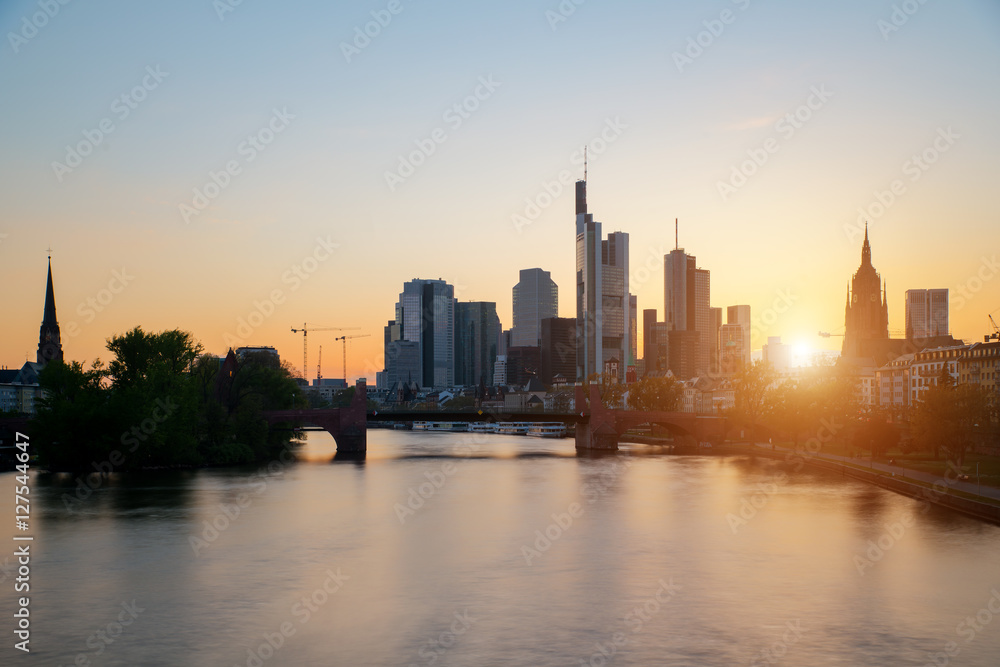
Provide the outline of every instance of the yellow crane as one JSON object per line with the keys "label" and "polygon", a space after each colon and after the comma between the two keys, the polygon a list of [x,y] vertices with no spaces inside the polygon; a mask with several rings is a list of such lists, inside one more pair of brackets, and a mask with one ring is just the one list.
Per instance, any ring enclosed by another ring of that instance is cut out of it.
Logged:
{"label": "yellow crane", "polygon": [[333,331],[356,330],[361,327],[350,327],[346,328],[330,327],[315,327],[309,328],[306,322],[301,329],[291,328],[292,333],[303,333],[303,379],[307,381],[308,375],[307,338],[309,331],[319,332],[322,331]]}
{"label": "yellow crane", "polygon": [[370,334],[360,334],[362,335],[343,336],[335,338],[335,341],[343,341],[343,378],[345,382],[347,382],[346,359],[346,340],[351,339],[365,337],[370,336]]}

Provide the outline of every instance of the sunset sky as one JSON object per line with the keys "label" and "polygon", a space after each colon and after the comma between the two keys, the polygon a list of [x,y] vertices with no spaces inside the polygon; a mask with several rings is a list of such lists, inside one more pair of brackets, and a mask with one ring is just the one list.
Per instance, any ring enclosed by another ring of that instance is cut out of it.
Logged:
{"label": "sunset sky", "polygon": [[[65,357],[86,362],[108,358],[104,339],[133,327],[190,330],[209,352],[224,354],[230,340],[277,347],[283,358],[302,368],[302,339],[291,326],[355,327],[371,335],[349,345],[349,378],[381,371],[382,331],[405,280],[443,277],[461,300],[495,301],[505,329],[511,325],[511,290],[522,268],[541,267],[559,284],[560,316],[574,316],[574,219],[572,182],[583,175],[577,152],[589,144],[589,207],[606,230],[630,233],[632,287],[641,308],[663,309],[663,255],[674,246],[674,218],[680,218],[680,244],[711,272],[712,306],[748,303],[762,323],[753,348],[777,334],[789,343],[839,349],[841,338],[820,339],[817,331],[843,333],[846,284],[859,263],[864,214],[869,220],[874,264],[888,284],[890,330],[903,331],[903,292],[911,288],[951,288],[951,333],[970,342],[989,332],[988,313],[1000,316],[1000,3],[994,0],[872,1],[562,2],[290,2],[183,0],[162,3],[21,1],[1,2],[0,267],[2,278],[0,364],[14,368],[35,357],[45,289],[46,249],[50,247]],[[341,377],[341,347],[333,333],[310,334],[309,375],[315,377],[318,346],[323,345],[323,376]],[[259,309],[264,322],[243,336],[237,326]],[[419,150],[413,174],[399,163]]]}

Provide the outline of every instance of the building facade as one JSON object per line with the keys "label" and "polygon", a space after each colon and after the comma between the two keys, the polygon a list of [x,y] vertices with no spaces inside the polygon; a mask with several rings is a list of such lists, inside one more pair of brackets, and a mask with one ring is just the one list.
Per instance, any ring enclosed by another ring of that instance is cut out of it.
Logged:
{"label": "building facade", "polygon": [[496,302],[468,302],[457,304],[455,310],[456,331],[455,336],[455,384],[465,386],[475,386],[481,384],[491,388],[494,384],[494,368],[499,349],[501,330],[500,321],[496,311]]}
{"label": "building facade", "polygon": [[413,349],[409,346],[392,346],[394,342],[403,341],[417,344],[419,352],[419,373],[412,379],[423,388],[446,388],[455,385],[455,310],[454,287],[442,280],[427,280],[417,279],[406,283],[395,308],[395,318],[386,327],[385,335],[386,345],[385,355],[387,375],[391,383],[393,377],[405,380],[402,369],[391,367],[402,359],[408,364],[407,372],[412,372],[412,360],[408,355]]}
{"label": "building facade", "polygon": [[561,377],[563,382],[570,383],[575,381],[576,361],[576,320],[572,318],[561,318],[553,317],[542,320],[541,369],[540,379],[546,387],[550,387],[554,384],[557,377]]}
{"label": "building facade", "polygon": [[664,302],[665,320],[670,331],[670,350],[669,367],[680,380],[709,374],[712,345],[712,325],[710,299],[710,271],[697,268],[696,257],[687,254],[679,247],[664,256]]}
{"label": "building facade", "polygon": [[550,273],[539,268],[520,270],[519,281],[512,290],[513,302],[513,326],[511,330],[511,347],[538,347],[541,343],[541,320],[558,316],[558,287],[551,277]]}
{"label": "building facade", "polygon": [[905,292],[905,333],[907,339],[924,339],[949,334],[949,289],[912,289]]}

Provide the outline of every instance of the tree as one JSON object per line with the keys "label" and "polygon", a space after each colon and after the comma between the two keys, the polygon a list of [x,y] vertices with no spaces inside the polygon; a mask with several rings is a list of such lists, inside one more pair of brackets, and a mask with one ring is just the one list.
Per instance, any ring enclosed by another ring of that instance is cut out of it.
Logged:
{"label": "tree", "polygon": [[[612,409],[621,409],[626,389],[626,385],[604,375],[595,373],[588,377],[588,383],[597,383],[599,386],[602,404],[605,408]],[[589,391],[585,397],[589,400]]]}
{"label": "tree", "polygon": [[769,363],[758,361],[750,365],[743,367],[733,380],[736,416],[749,425],[751,433],[751,441],[756,443],[756,428],[759,421],[765,416],[768,405],[768,396],[775,379],[775,375]]}
{"label": "tree", "polygon": [[664,377],[646,377],[628,386],[627,404],[630,409],[640,411],[676,411],[681,401],[683,389],[680,383],[672,376]]}
{"label": "tree", "polygon": [[911,429],[916,443],[924,449],[933,452],[936,459],[942,450],[960,466],[973,442],[974,435],[979,428],[986,428],[992,421],[992,412],[989,391],[979,385],[957,384],[943,367],[936,383],[927,389],[922,400],[915,404],[911,417]]}

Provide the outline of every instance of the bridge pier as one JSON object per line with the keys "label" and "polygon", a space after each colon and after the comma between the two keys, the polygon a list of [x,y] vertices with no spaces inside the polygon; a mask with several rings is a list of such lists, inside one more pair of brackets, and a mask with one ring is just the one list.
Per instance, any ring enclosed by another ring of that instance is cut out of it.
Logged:
{"label": "bridge pier", "polygon": [[[590,411],[590,418],[587,424],[577,424],[575,439],[576,449],[582,450],[618,451],[619,435],[616,426],[614,414],[605,408],[601,401],[599,387],[595,385],[589,385]],[[585,412],[584,390],[582,385],[578,383],[575,392],[576,403],[575,407],[578,413]]]}

